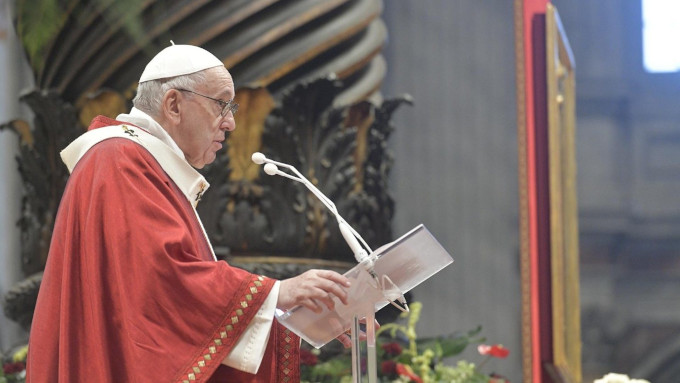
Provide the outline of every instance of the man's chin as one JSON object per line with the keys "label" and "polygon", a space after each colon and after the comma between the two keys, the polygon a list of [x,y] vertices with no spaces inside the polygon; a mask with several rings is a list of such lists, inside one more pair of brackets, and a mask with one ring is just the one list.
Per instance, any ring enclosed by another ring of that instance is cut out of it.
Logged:
{"label": "man's chin", "polygon": [[212,153],[212,155],[210,156],[202,162],[200,167],[198,167],[194,166],[198,169],[201,169],[207,165],[212,164],[216,159],[216,153]]}
{"label": "man's chin", "polygon": [[202,169],[205,165],[214,161],[214,158],[213,160],[208,162],[202,161],[192,161],[188,159],[187,160],[187,161],[193,168],[198,169]]}

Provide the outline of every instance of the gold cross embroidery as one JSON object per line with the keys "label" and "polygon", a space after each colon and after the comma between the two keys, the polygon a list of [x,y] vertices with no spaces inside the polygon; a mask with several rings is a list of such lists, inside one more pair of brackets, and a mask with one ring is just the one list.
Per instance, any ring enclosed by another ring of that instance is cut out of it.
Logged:
{"label": "gold cross embroidery", "polygon": [[196,195],[195,202],[198,203],[201,199],[206,187],[205,183],[201,183],[200,188]]}
{"label": "gold cross embroidery", "polygon": [[125,133],[132,137],[138,137],[138,136],[133,129],[129,129],[126,125],[122,125],[122,129],[123,129]]}

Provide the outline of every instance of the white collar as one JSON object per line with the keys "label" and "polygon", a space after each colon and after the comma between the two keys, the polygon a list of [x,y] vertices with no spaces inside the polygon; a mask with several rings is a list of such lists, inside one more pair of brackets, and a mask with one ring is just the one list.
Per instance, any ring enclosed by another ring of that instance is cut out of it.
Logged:
{"label": "white collar", "polygon": [[185,158],[184,154],[166,130],[148,114],[134,107],[133,107],[129,114],[119,114],[115,119],[119,121],[128,122],[145,130],[152,135],[160,140],[168,146],[178,155],[183,158]]}
{"label": "white collar", "polygon": [[195,208],[206,189],[210,186],[203,176],[187,162],[181,151],[177,152],[171,149],[165,142],[148,132],[141,125],[138,130],[131,126],[123,125],[114,125],[94,129],[87,132],[75,140],[61,152],[61,156],[69,171],[72,172],[79,161],[92,146],[104,140],[115,137],[130,139],[145,147],[158,162],[166,173],[175,183]]}

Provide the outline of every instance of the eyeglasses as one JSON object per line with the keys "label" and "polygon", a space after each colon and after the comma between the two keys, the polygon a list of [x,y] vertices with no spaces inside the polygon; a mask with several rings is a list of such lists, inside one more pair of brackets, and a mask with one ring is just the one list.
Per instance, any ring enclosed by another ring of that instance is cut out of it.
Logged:
{"label": "eyeglasses", "polygon": [[220,113],[222,117],[225,117],[230,110],[233,116],[238,110],[239,104],[235,103],[233,99],[228,101],[226,101],[214,98],[186,89],[175,89],[183,92],[189,92],[197,95],[214,101],[218,103],[221,107],[221,111]]}

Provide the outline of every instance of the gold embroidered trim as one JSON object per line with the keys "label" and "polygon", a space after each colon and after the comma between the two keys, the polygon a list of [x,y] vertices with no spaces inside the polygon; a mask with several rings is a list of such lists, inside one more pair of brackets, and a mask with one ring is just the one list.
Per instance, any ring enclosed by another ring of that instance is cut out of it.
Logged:
{"label": "gold embroidered trim", "polygon": [[[224,345],[223,340],[228,338],[234,329],[234,325],[239,322],[239,318],[245,314],[244,310],[249,308],[249,305],[247,301],[253,300],[253,295],[259,293],[258,288],[263,286],[264,277],[258,275],[257,278],[251,281],[249,288],[250,293],[243,296],[245,299],[240,302],[241,308],[234,310],[233,314],[230,318],[232,324],[227,324],[222,331],[219,332],[219,338],[213,339],[214,344],[207,347],[208,354],[207,352],[197,361],[196,365],[192,366],[187,372],[186,378],[182,378],[181,383],[189,383],[198,379],[196,374],[201,374],[203,369],[213,360],[212,354],[217,354],[217,347],[220,347]],[[196,203],[198,202],[202,193],[205,188],[205,184],[201,183],[201,190],[197,195]],[[286,337],[286,341],[289,342],[290,337]]]}
{"label": "gold embroidered trim", "polygon": [[297,337],[292,334],[289,329],[284,329],[283,332],[285,345],[283,347],[283,351],[282,357],[279,361],[280,365],[280,374],[279,379],[283,382],[288,382],[296,379],[296,368],[295,363],[299,363],[296,358],[293,357],[294,348],[298,348],[297,342]]}

